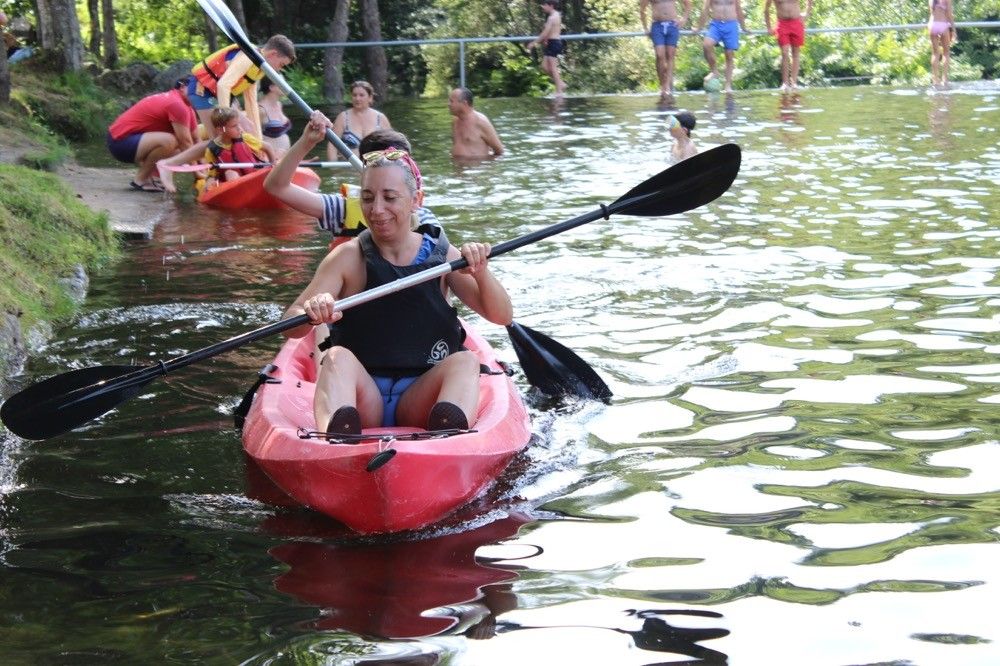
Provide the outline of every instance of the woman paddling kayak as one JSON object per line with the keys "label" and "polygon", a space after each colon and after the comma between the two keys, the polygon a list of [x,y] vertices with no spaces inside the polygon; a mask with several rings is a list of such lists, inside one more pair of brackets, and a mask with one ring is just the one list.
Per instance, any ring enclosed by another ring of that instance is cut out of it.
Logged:
{"label": "woman paddling kayak", "polygon": [[[309,315],[311,323],[286,332],[287,337],[300,338],[310,333],[315,325],[337,323],[329,348],[323,353],[313,406],[316,423],[335,434],[360,434],[362,427],[409,425],[435,430],[469,428],[475,420],[479,396],[479,362],[473,354],[462,350],[462,327],[447,297],[450,290],[469,307],[494,324],[507,325],[513,320],[510,296],[488,268],[489,244],[465,242],[459,250],[450,245],[439,227],[415,227],[416,213],[423,201],[419,168],[403,150],[391,149],[365,154],[361,183],[361,207],[368,229],[356,238],[335,248],[321,263],[309,285],[288,309],[285,316]],[[465,257],[470,267],[343,312],[334,311],[336,301],[445,262]],[[329,125],[310,120],[310,130],[319,138]]]}

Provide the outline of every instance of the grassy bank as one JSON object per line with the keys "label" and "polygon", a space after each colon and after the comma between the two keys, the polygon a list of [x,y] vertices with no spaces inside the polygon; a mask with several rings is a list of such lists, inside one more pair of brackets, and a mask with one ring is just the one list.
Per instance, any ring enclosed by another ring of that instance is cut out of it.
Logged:
{"label": "grassy bank", "polygon": [[20,316],[24,325],[30,325],[40,320],[57,320],[65,318],[73,312],[73,303],[66,289],[59,283],[59,278],[69,275],[78,263],[91,270],[106,264],[117,255],[118,244],[104,214],[95,213],[77,200],[75,196],[57,176],[14,165],[0,165],[0,276],[0,303],[5,311]]}
{"label": "grassy bank", "polygon": [[[106,124],[105,103],[85,78],[69,80],[62,76],[26,71],[14,77],[11,104],[0,108],[0,161],[0,206],[0,311],[17,316],[22,332],[42,321],[58,322],[67,320],[73,314],[75,304],[66,285],[60,280],[72,274],[75,266],[82,265],[88,272],[112,262],[119,255],[119,244],[108,223],[106,215],[96,213],[84,205],[59,177],[45,171],[54,171],[72,155],[71,142],[88,139]],[[0,349],[0,370],[5,374],[9,349]],[[11,343],[0,341],[0,347]]]}

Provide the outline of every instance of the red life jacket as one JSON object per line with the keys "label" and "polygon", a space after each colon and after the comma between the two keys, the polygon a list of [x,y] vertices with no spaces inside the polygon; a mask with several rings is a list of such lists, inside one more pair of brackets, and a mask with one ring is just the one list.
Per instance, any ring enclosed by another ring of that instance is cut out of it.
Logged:
{"label": "red life jacket", "polygon": [[[264,161],[241,139],[235,139],[228,148],[222,146],[215,140],[209,142],[207,149],[213,156],[215,163],[258,163]],[[212,167],[209,174],[217,178],[221,177],[220,168]],[[233,169],[242,175],[254,172],[254,168]]]}

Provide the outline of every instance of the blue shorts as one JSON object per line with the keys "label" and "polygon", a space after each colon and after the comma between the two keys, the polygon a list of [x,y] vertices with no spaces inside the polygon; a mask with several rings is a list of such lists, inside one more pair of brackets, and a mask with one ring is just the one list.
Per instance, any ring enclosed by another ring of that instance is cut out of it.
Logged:
{"label": "blue shorts", "polygon": [[401,396],[420,376],[396,378],[392,377],[382,377],[376,376],[372,378],[375,382],[382,396],[384,406],[382,424],[383,427],[392,427],[396,425],[396,410]]}
{"label": "blue shorts", "polygon": [[110,152],[118,161],[131,164],[135,162],[137,152],[143,133],[136,133],[130,134],[118,140],[113,139],[109,131],[106,137],[106,144]]}
{"label": "blue shorts", "polygon": [[543,55],[550,57],[557,57],[564,52],[564,47],[562,39],[549,39],[544,46]]}
{"label": "blue shorts", "polygon": [[650,30],[650,36],[654,46],[667,46],[676,47],[678,43],[680,35],[680,31],[675,21],[670,20],[668,21],[656,21],[652,22]]}
{"label": "blue shorts", "polygon": [[[207,110],[215,108],[218,104],[216,97],[202,87],[194,76],[190,76],[188,84],[187,91],[188,100],[196,111],[201,110]],[[200,88],[203,94],[198,94]]]}
{"label": "blue shorts", "polygon": [[725,50],[737,51],[739,47],[739,37],[740,33],[739,24],[737,20],[722,21],[712,20],[709,26],[706,37],[719,44],[723,44]]}

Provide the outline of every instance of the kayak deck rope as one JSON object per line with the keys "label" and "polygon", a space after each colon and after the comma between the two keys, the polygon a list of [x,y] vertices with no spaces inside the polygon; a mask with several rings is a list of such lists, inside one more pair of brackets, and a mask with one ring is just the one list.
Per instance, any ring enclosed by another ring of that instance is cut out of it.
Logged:
{"label": "kayak deck rope", "polygon": [[367,434],[342,434],[299,428],[296,435],[301,439],[317,439],[336,444],[356,444],[364,442],[378,442],[384,445],[396,441],[410,441],[442,439],[458,435],[479,432],[474,429],[447,429],[400,434],[375,432]]}

